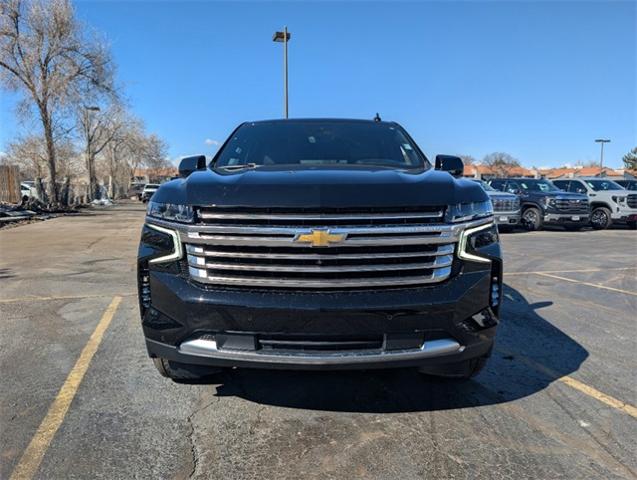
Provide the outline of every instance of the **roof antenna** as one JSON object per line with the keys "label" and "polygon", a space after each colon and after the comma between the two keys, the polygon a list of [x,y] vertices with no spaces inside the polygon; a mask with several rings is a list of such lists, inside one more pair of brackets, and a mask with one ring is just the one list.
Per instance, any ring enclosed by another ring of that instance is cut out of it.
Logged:
{"label": "roof antenna", "polygon": [[375,121],[373,122],[381,122],[381,117],[380,117],[378,112],[377,112],[373,120]]}

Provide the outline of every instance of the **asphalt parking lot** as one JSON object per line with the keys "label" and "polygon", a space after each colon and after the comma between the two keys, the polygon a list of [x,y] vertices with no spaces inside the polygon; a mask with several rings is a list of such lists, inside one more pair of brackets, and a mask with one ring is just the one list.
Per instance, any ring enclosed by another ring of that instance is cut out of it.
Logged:
{"label": "asphalt parking lot", "polygon": [[4,387],[0,391],[0,478],[375,478],[611,479],[637,477],[636,319],[637,301],[637,232],[619,229],[577,232],[551,231],[502,235],[505,256],[505,302],[496,351],[486,370],[473,380],[465,383],[425,378],[410,370],[355,372],[326,372],[236,371],[225,373],[211,384],[177,385],[159,376],[146,355],[136,303],[134,262],[144,207],[133,203],[0,231],[0,365]]}

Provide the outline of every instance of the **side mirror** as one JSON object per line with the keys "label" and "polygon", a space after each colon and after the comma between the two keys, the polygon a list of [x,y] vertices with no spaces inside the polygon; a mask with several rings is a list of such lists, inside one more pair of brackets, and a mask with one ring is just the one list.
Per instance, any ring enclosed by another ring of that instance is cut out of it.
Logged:
{"label": "side mirror", "polygon": [[188,177],[192,173],[197,170],[204,170],[206,167],[206,157],[203,155],[198,155],[196,156],[185,157],[180,161],[179,168],[179,176],[183,178]]}
{"label": "side mirror", "polygon": [[463,176],[464,165],[461,158],[456,156],[448,155],[437,155],[435,158],[435,169],[437,170],[446,171],[452,175],[452,176],[457,178]]}
{"label": "side mirror", "polygon": [[520,194],[520,190],[516,188],[510,188],[506,190],[508,191],[506,192],[513,194]]}

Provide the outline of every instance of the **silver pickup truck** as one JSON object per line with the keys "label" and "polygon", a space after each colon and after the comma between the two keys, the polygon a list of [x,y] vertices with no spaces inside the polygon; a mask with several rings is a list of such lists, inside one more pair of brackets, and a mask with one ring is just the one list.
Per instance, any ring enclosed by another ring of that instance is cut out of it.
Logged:
{"label": "silver pickup truck", "polygon": [[591,226],[595,229],[605,229],[614,223],[625,223],[632,229],[637,229],[637,193],[627,190],[612,180],[596,177],[577,177],[579,178],[553,180],[553,183],[559,188],[565,191],[584,194],[588,196],[591,207]]}
{"label": "silver pickup truck", "polygon": [[521,206],[519,196],[504,192],[498,191],[482,180],[476,179],[470,179],[480,184],[486,192],[490,199],[493,205],[495,222],[501,227],[507,226],[512,228],[520,224],[521,218]]}

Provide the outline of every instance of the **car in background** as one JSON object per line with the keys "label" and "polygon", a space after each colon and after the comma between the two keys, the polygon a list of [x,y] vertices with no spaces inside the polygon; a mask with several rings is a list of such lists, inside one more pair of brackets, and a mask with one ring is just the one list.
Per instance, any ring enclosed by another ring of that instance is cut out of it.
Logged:
{"label": "car in background", "polygon": [[159,184],[153,184],[149,183],[144,186],[141,196],[141,201],[145,203],[149,201],[153,194],[157,191],[160,186]]}
{"label": "car in background", "polygon": [[142,196],[145,185],[145,184],[141,183],[137,183],[135,182],[130,185],[127,196],[132,199],[135,198],[140,201],[142,200]]}
{"label": "car in background", "polygon": [[615,180],[615,182],[627,190],[633,191],[637,191],[637,179],[625,179],[623,180]]}
{"label": "car in background", "polygon": [[20,196],[23,202],[28,200],[30,198],[37,198],[37,193],[34,181],[23,181],[20,185]]}
{"label": "car in background", "polygon": [[631,193],[619,184],[612,180],[596,177],[577,177],[577,178],[554,180],[555,185],[565,191],[587,195],[591,206],[591,227],[599,230],[608,228],[614,223],[621,223],[626,224],[632,229],[637,229],[637,193]]}
{"label": "car in background", "polygon": [[514,227],[520,224],[521,218],[521,205],[519,197],[516,195],[500,191],[493,188],[485,181],[477,179],[470,180],[480,184],[489,197],[493,205],[495,222],[501,230],[504,227]]}
{"label": "car in background", "polygon": [[582,194],[565,192],[556,187],[551,181],[544,179],[520,178],[497,178],[489,181],[489,185],[495,189],[520,196],[521,206],[521,224],[529,230],[540,230],[545,225],[556,225],[561,226],[568,230],[579,230],[588,225],[590,218],[590,208],[587,196]]}

